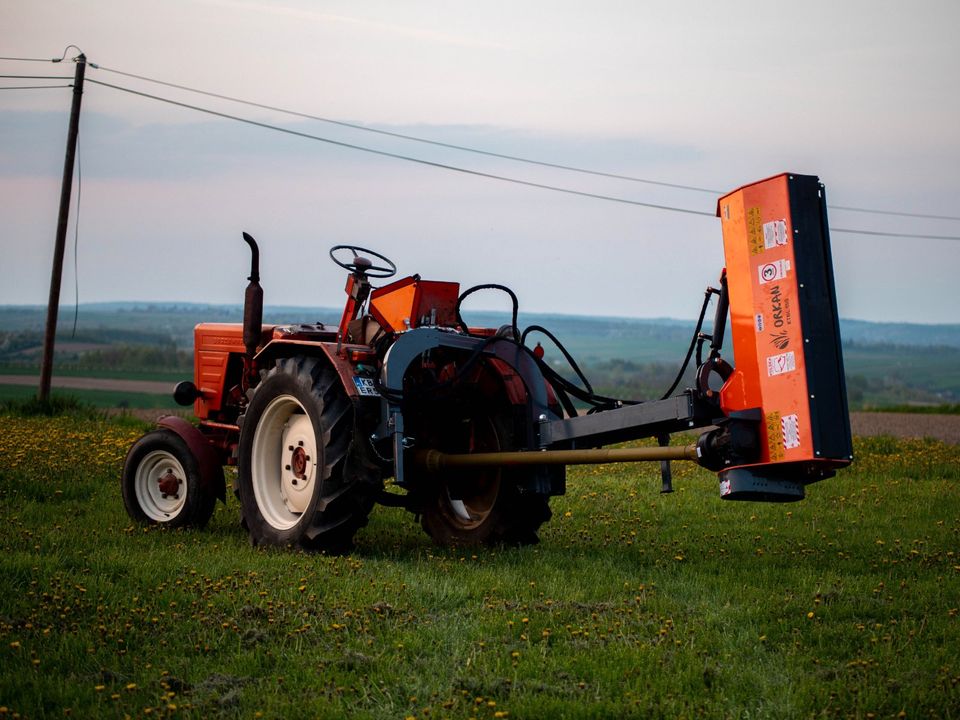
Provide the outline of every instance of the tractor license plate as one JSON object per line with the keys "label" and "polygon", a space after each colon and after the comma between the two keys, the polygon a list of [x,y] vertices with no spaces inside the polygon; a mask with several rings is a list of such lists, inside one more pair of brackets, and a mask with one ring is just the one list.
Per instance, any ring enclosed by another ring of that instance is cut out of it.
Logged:
{"label": "tractor license plate", "polygon": [[378,391],[372,378],[354,376],[353,380],[359,395],[364,396],[372,396],[379,397],[380,393]]}

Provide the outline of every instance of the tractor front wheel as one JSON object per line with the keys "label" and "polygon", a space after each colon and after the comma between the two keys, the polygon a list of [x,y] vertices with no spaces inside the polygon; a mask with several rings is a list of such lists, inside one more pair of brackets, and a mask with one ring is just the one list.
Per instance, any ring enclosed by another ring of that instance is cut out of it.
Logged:
{"label": "tractor front wheel", "polygon": [[176,433],[167,429],[157,429],[146,434],[136,441],[128,453],[121,478],[121,487],[124,505],[130,517],[140,523],[165,525],[171,527],[204,527],[212,516],[216,500],[215,492],[201,483],[200,464],[183,439]]}

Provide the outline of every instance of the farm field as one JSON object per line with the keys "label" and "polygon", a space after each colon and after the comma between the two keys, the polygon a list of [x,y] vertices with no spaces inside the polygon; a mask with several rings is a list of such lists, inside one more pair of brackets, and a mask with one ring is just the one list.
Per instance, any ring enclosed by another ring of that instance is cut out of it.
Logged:
{"label": "farm field", "polygon": [[[193,326],[203,321],[240,322],[243,309],[238,305],[206,305],[159,303],[81,304],[76,333],[65,319],[58,329],[55,375],[65,381],[69,376],[176,383],[192,376]],[[852,409],[875,409],[901,405],[938,405],[956,403],[960,396],[960,373],[955,362],[956,349],[960,346],[960,326],[880,323],[844,319],[840,320],[849,403]],[[658,398],[673,381],[694,329],[693,320],[641,319],[520,313],[520,327],[536,324],[547,328],[563,342],[599,392],[615,397],[637,399]],[[38,375],[46,308],[34,306],[0,306],[0,375]],[[265,307],[266,323],[338,322],[340,308]],[[509,314],[466,308],[464,317],[470,323],[495,328],[509,322]],[[547,361],[573,378],[560,353],[545,336],[533,333],[531,343],[543,340]],[[725,355],[732,357],[731,341]],[[684,384],[693,382],[690,371]]]}
{"label": "farm field", "polygon": [[33,418],[0,415],[0,578],[0,713],[25,717],[357,717],[361,718],[830,717],[957,718],[960,708],[960,448],[931,440],[857,439],[855,466],[810,488],[805,502],[784,505],[724,503],[718,497],[715,475],[677,464],[674,495],[660,496],[657,467],[617,465],[570,470],[567,495],[552,501],[554,516],[535,547],[441,549],[433,546],[409,514],[376,507],[351,556],[336,557],[250,548],[232,496],[204,531],[164,531],[133,526],[122,509],[118,479],[125,450],[144,427],[134,421],[80,416]]}
{"label": "farm field", "polygon": [[[83,403],[106,410],[111,409],[154,409],[168,413],[183,409],[173,401],[171,389],[173,382],[166,386],[166,391],[161,395],[152,390],[144,391],[131,391],[126,385],[118,389],[91,389],[90,384],[83,382],[86,378],[69,378],[82,382],[74,383],[69,392],[69,396]],[[24,401],[37,397],[37,382],[30,376],[29,382],[5,384],[0,381],[0,403]],[[67,395],[61,390],[62,386],[55,379],[53,397]],[[95,387],[103,388],[105,383],[97,383]],[[115,388],[114,380],[106,386]],[[155,383],[147,382],[148,386]],[[132,383],[139,381],[126,381]]]}

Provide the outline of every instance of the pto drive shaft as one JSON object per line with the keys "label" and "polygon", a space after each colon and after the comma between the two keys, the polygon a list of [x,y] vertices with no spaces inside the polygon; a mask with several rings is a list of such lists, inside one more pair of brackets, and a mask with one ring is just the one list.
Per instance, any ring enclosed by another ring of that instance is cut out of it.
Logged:
{"label": "pto drive shaft", "polygon": [[696,444],[680,447],[658,447],[507,452],[498,452],[463,454],[450,454],[435,450],[424,450],[416,452],[413,459],[416,465],[435,473],[449,468],[464,467],[538,465],[557,465],[596,464],[624,462],[679,460],[699,460]]}

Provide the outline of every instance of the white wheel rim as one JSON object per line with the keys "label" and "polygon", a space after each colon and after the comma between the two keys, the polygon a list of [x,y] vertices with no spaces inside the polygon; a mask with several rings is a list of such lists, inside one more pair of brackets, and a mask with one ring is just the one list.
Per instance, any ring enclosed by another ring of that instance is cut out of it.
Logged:
{"label": "white wheel rim", "polygon": [[265,521],[276,530],[287,530],[297,524],[308,509],[317,483],[317,446],[312,423],[303,405],[291,395],[281,395],[271,400],[265,409],[255,430],[251,450],[251,481],[256,504]]}
{"label": "white wheel rim", "polygon": [[[148,453],[137,466],[134,482],[134,488],[138,504],[146,516],[155,522],[169,522],[176,518],[185,505],[187,492],[187,476],[179,460],[171,453],[164,450],[155,450]],[[164,493],[161,489],[161,480],[169,473],[180,482],[176,493]]]}
{"label": "white wheel rim", "polygon": [[[474,529],[485,522],[495,505],[500,485],[500,470],[495,468],[484,468],[463,473],[454,481],[463,485],[459,490],[469,493],[465,498],[452,498],[449,485],[445,489],[446,512],[463,530]],[[471,421],[471,433],[468,452],[495,452],[501,450],[494,426],[487,417]],[[484,436],[483,430],[490,434]]]}

